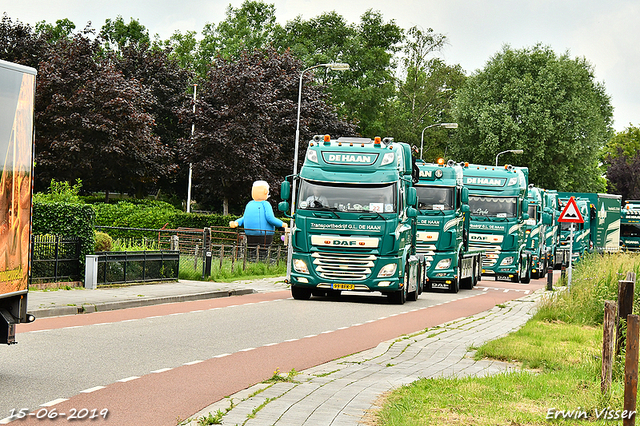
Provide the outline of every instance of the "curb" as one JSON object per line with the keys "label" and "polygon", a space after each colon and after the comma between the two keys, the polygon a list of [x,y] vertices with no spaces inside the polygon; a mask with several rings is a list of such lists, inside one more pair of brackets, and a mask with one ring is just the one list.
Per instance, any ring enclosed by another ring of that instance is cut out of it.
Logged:
{"label": "curb", "polygon": [[29,310],[29,313],[34,315],[37,318],[42,318],[58,316],[64,316],[107,311],[147,306],[170,303],[175,303],[215,298],[237,296],[256,293],[254,289],[243,289],[239,290],[228,290],[182,295],[135,299],[112,302],[94,303],[96,304],[87,303],[77,306],[58,306],[54,307]]}

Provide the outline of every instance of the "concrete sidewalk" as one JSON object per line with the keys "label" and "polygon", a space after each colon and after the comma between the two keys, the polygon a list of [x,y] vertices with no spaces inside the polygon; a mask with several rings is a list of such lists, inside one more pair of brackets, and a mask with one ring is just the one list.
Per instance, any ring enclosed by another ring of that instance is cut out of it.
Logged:
{"label": "concrete sidewalk", "polygon": [[192,416],[184,425],[197,426],[199,418],[221,411],[224,415],[222,425],[309,425],[354,426],[364,423],[369,411],[377,409],[376,402],[383,393],[422,378],[446,377],[482,376],[515,369],[511,364],[488,360],[474,361],[472,348],[516,330],[526,323],[535,311],[537,302],[544,294],[544,290],[539,290],[534,293],[473,316],[437,326],[422,333],[382,343],[375,348],[309,369],[296,376],[294,382],[261,383],[215,403]]}
{"label": "concrete sidewalk", "polygon": [[176,282],[135,285],[89,290],[82,288],[68,290],[38,291],[30,291],[28,295],[28,312],[39,318],[87,313],[152,305],[164,303],[171,303],[255,293],[282,290],[286,290],[290,287],[284,283],[284,277],[279,277],[248,281],[237,281],[230,283],[222,283],[203,281],[180,280]]}

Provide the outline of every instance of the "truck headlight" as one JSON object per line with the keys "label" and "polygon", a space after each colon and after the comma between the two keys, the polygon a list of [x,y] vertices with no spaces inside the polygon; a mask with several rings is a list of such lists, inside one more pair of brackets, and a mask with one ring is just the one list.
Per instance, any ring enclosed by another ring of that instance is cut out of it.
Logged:
{"label": "truck headlight", "polygon": [[390,263],[381,268],[381,269],[378,274],[378,277],[390,277],[395,275],[397,268],[397,264],[395,263]]}
{"label": "truck headlight", "polygon": [[318,163],[317,154],[317,152],[313,150],[309,149],[307,150],[307,154],[306,156],[308,160],[313,162]]}
{"label": "truck headlight", "polygon": [[309,272],[308,268],[306,264],[303,260],[299,259],[294,259],[293,262],[293,266],[295,271],[299,273],[308,274]]}
{"label": "truck headlight", "polygon": [[513,263],[513,258],[514,257],[510,256],[503,259],[500,264],[502,266],[509,265]]}
{"label": "truck headlight", "polygon": [[383,157],[381,165],[386,165],[392,163],[394,159],[394,153],[385,153],[384,157]]}
{"label": "truck headlight", "polygon": [[450,258],[446,258],[439,261],[436,266],[435,269],[446,269],[450,268],[451,264],[451,260]]}

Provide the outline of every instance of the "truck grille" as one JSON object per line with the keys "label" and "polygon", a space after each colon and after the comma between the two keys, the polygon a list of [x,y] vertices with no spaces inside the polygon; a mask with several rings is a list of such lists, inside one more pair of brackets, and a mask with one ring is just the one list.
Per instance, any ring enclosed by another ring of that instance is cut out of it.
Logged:
{"label": "truck grille", "polygon": [[368,254],[353,254],[341,253],[317,252],[312,254],[314,267],[319,276],[330,280],[363,280],[369,277],[375,264],[376,256]]}
{"label": "truck grille", "polygon": [[487,268],[495,266],[500,253],[500,246],[476,244],[469,244],[470,249],[474,249],[485,250],[485,254],[482,259],[482,267]]}

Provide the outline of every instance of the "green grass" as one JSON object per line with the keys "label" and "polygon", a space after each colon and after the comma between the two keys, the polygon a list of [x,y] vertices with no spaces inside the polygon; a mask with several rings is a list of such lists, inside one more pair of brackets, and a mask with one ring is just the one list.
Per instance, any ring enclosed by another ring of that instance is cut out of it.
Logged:
{"label": "green grass", "polygon": [[[625,278],[627,270],[637,272],[640,268],[640,257],[636,255],[621,254],[617,255],[591,255],[581,260],[574,270],[571,292],[556,292],[542,303],[536,315],[521,329],[510,335],[483,345],[475,354],[476,359],[489,358],[510,362],[523,368],[519,371],[480,378],[423,379],[390,393],[382,409],[376,413],[376,426],[415,425],[467,425],[482,426],[505,425],[512,426],[560,424],[578,424],[603,425],[620,424],[620,421],[604,420],[601,415],[604,409],[622,410],[624,385],[624,356],[619,356],[614,365],[614,378],[610,391],[603,395],[600,389],[600,377],[604,300],[617,300],[617,280]],[[560,410],[573,417],[552,419]]]}
{"label": "green grass", "polygon": [[[268,264],[264,262],[247,262],[245,270],[242,261],[237,261],[233,263],[229,260],[224,260],[221,268],[217,259],[212,262],[211,276],[204,278],[209,281],[226,282],[243,279],[258,279],[282,276],[286,274],[286,261],[282,260],[276,264]],[[179,278],[186,280],[202,280],[202,263],[200,260],[195,270],[193,258],[181,258],[180,265]]]}

